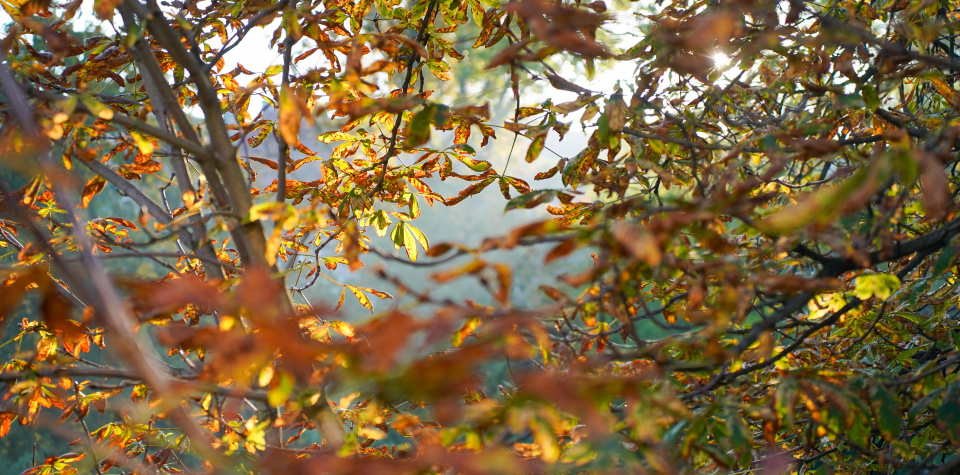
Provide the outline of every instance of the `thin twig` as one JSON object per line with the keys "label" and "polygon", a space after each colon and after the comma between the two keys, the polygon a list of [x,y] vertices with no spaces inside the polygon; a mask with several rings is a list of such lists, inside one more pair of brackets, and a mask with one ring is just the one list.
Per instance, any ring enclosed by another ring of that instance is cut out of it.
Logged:
{"label": "thin twig", "polygon": [[[371,191],[368,196],[374,196],[383,188],[387,172],[390,159],[396,151],[397,141],[402,120],[403,112],[396,113],[395,122],[391,132],[391,136],[387,152],[381,162],[381,170],[376,185]],[[402,99],[407,96],[407,90],[409,89],[414,66],[419,57],[414,51],[410,51],[406,66],[407,71],[401,87],[399,98]],[[430,0],[416,38],[416,43],[423,43],[427,26],[433,21],[434,11],[438,0]]]}

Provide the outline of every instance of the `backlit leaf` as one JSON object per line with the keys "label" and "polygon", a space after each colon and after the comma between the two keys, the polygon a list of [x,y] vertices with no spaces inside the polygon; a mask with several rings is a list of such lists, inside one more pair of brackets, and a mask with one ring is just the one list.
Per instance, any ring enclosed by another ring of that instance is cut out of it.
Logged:
{"label": "backlit leaf", "polygon": [[106,180],[102,177],[98,175],[90,179],[83,188],[81,199],[81,205],[83,208],[87,208],[92,198],[103,190],[106,184]]}
{"label": "backlit leaf", "polygon": [[280,137],[289,145],[296,146],[299,142],[299,130],[301,119],[301,109],[297,103],[299,99],[294,91],[287,83],[281,87],[280,96],[278,126]]}

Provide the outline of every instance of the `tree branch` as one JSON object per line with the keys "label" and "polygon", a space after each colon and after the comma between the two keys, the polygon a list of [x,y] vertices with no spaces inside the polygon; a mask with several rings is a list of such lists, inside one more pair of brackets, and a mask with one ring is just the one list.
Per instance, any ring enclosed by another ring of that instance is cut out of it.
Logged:
{"label": "tree branch", "polygon": [[[381,162],[382,167],[375,187],[370,191],[369,196],[375,196],[384,186],[390,158],[396,153],[397,141],[403,113],[400,112],[395,115],[395,122],[391,132],[391,136],[387,151]],[[415,41],[420,44],[425,40],[426,30],[427,26],[433,21],[434,11],[438,0],[428,0],[430,1],[421,24]],[[406,65],[407,71],[401,87],[399,98],[402,99],[407,96],[407,91],[410,86],[414,66],[419,57],[414,51],[411,51]]]}

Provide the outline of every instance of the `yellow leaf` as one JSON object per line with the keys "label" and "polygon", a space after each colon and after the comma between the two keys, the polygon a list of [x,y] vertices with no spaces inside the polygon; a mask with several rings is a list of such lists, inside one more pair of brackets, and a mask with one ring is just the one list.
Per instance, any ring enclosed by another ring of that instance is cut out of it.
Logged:
{"label": "yellow leaf", "polygon": [[462,344],[466,337],[471,335],[482,323],[481,319],[478,317],[470,317],[457,332],[455,332],[452,338],[452,344],[458,347]]}
{"label": "yellow leaf", "polygon": [[885,300],[889,298],[891,294],[900,288],[901,282],[897,276],[892,274],[868,274],[860,276],[856,279],[854,293],[856,297],[862,300],[866,300],[872,297],[876,297],[881,300]]}
{"label": "yellow leaf", "polygon": [[80,100],[89,112],[101,119],[106,120],[111,120],[114,114],[112,109],[111,109],[102,103],[89,96],[83,96]]}
{"label": "yellow leaf", "polygon": [[153,143],[152,143],[142,135],[136,132],[131,131],[130,133],[134,140],[141,154],[149,156],[151,155],[154,149]]}
{"label": "yellow leaf", "polygon": [[364,426],[358,430],[358,435],[374,440],[380,440],[386,437],[386,432],[371,426]]}
{"label": "yellow leaf", "polygon": [[0,0],[0,4],[2,4],[3,8],[14,20],[18,21],[22,17],[21,10],[22,6],[28,2],[25,0]]}
{"label": "yellow leaf", "polygon": [[337,407],[342,408],[349,407],[362,393],[358,391],[349,394],[341,398],[338,403]]}
{"label": "yellow leaf", "polygon": [[276,226],[267,241],[266,246],[266,258],[269,265],[275,265],[280,248],[283,231],[282,227]]}
{"label": "yellow leaf", "polygon": [[[409,224],[404,227],[405,232],[409,232],[425,251],[429,251],[429,242],[427,238],[420,230]],[[405,240],[406,242],[406,235]]]}
{"label": "yellow leaf", "polygon": [[272,365],[266,365],[261,371],[258,378],[258,382],[261,387],[266,387],[270,383],[273,378],[274,374],[274,369]]}
{"label": "yellow leaf", "polygon": [[408,257],[411,261],[416,261],[418,254],[416,239],[414,235],[410,230],[410,226],[408,225],[403,227],[403,244],[406,250]]}
{"label": "yellow leaf", "polygon": [[[365,293],[359,289],[353,286],[347,286],[354,294],[357,299],[358,299],[359,303],[372,312],[373,312],[373,306],[371,301]],[[338,333],[341,330],[337,329]],[[344,336],[348,336],[345,333]]]}
{"label": "yellow leaf", "polygon": [[284,84],[281,88],[280,94],[279,117],[279,132],[282,138],[288,145],[295,146],[299,143],[298,136],[300,123],[302,115],[301,109],[297,102],[298,100],[294,91],[288,84]]}
{"label": "yellow leaf", "polygon": [[[355,330],[351,325],[345,322],[333,320],[328,322],[328,327],[344,336],[348,342],[353,340],[355,336]],[[347,286],[357,295],[359,300],[361,296],[366,297],[362,292],[351,286]],[[369,304],[369,299],[366,300]],[[367,308],[372,308],[372,304],[371,306]],[[362,299],[360,303],[363,303]]]}

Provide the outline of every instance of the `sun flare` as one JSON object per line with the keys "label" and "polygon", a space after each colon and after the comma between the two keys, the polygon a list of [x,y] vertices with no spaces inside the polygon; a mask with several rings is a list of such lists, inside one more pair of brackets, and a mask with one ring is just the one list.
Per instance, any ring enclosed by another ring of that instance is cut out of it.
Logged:
{"label": "sun flare", "polygon": [[724,69],[729,66],[731,62],[731,58],[726,54],[722,52],[716,52],[712,55],[712,59],[715,65],[719,69]]}

